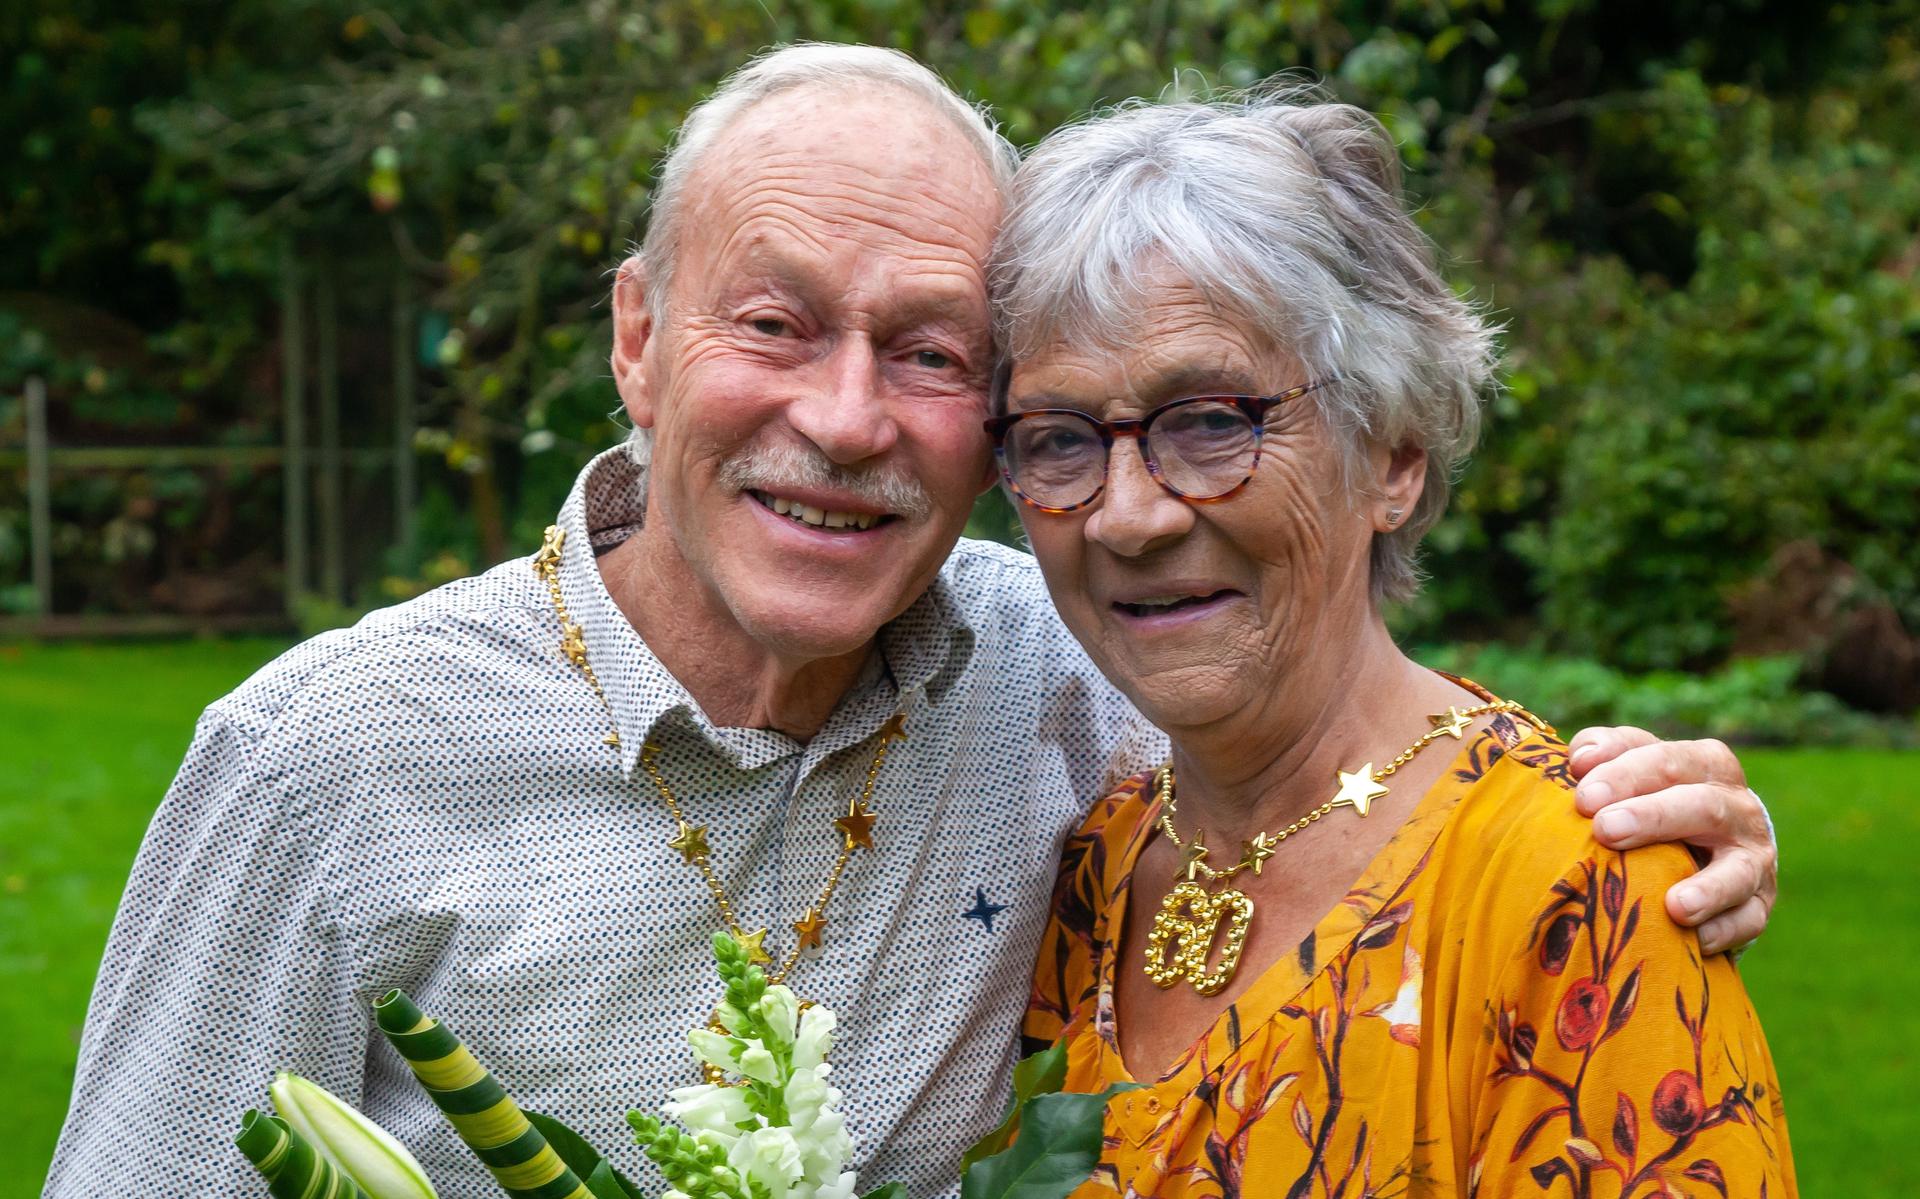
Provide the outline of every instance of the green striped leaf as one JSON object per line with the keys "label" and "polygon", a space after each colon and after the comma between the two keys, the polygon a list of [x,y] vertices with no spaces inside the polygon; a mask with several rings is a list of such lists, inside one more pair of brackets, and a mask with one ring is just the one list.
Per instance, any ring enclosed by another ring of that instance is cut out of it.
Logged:
{"label": "green striped leaf", "polygon": [[249,1109],[243,1116],[241,1129],[234,1142],[267,1183],[269,1192],[277,1199],[368,1199],[367,1195],[282,1119]]}
{"label": "green striped leaf", "polygon": [[419,1082],[455,1130],[512,1199],[595,1199],[593,1193],[511,1098],[450,1030],[424,1014],[403,991],[393,990],[374,1003],[376,1025],[405,1060]]}

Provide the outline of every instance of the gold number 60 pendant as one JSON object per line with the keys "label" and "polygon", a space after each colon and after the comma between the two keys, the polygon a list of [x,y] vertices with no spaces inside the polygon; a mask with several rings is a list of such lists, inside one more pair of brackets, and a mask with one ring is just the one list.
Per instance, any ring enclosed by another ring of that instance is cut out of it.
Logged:
{"label": "gold number 60 pendant", "polygon": [[[1163,901],[1148,938],[1146,972],[1151,981],[1164,990],[1184,979],[1202,996],[1213,996],[1229,984],[1240,960],[1254,908],[1253,900],[1235,888],[1210,895],[1196,882],[1184,881],[1175,886]],[[1208,971],[1207,961],[1218,935],[1223,917],[1230,917],[1217,968]]]}

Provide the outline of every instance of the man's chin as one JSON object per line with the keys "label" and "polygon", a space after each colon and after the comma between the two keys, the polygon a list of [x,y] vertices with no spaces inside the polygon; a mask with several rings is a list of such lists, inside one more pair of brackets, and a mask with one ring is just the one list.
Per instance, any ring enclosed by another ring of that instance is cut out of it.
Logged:
{"label": "man's chin", "polygon": [[754,641],[770,652],[787,659],[814,660],[842,657],[863,650],[871,643],[882,626],[915,597],[905,597],[897,604],[879,604],[874,601],[881,588],[863,589],[841,585],[826,589],[810,589],[797,581],[791,591],[769,596],[766,580],[761,579],[753,589],[760,594],[732,604],[735,618]]}

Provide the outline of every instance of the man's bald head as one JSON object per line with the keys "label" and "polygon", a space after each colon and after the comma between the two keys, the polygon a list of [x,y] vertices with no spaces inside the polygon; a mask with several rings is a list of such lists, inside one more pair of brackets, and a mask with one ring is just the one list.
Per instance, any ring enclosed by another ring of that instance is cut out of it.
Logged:
{"label": "man's bald head", "polygon": [[799,90],[893,88],[922,102],[929,111],[954,123],[974,146],[1003,190],[1010,182],[1019,159],[1016,151],[997,131],[996,124],[982,108],[965,101],[928,68],[900,51],[872,46],[804,43],[778,48],[757,57],[725,79],[712,95],[690,111],[661,167],[640,256],[646,267],[647,299],[657,316],[662,313],[680,240],[682,195],[705,153],[745,113],[770,97]]}

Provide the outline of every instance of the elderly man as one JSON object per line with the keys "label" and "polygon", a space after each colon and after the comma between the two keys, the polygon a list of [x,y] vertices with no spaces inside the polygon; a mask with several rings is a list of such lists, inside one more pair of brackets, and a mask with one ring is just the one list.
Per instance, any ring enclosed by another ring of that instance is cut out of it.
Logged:
{"label": "elderly man", "polygon": [[[1104,781],[1164,751],[1058,624],[1027,556],[957,538],[990,469],[981,423],[993,360],[983,270],[1013,156],[989,124],[910,59],[875,49],[811,47],[776,52],[735,75],[688,121],[665,167],[643,253],[622,266],[615,289],[614,376],[638,438],[587,465],[540,551],[298,647],[209,709],[135,865],[92,1000],[70,1112],[46,1194],[259,1195],[225,1134],[283,1066],[334,1089],[414,1147],[447,1196],[489,1195],[494,1187],[368,1026],[369,998],[400,986],[458,1031],[526,1105],[559,1116],[636,1169],[621,1113],[695,1077],[684,1037],[718,998],[706,943],[725,927],[843,1021],[834,1063],[868,1180],[905,1179],[917,1196],[952,1190],[960,1148],[999,1115],[1060,838]],[[1707,935],[1721,945],[1757,933],[1771,894],[1772,840],[1731,756],[1715,743],[1654,747],[1643,733],[1588,734],[1575,759],[1596,804],[1639,828],[1615,840],[1684,835],[1723,854],[1669,905],[1689,921],[1726,911]]]}

